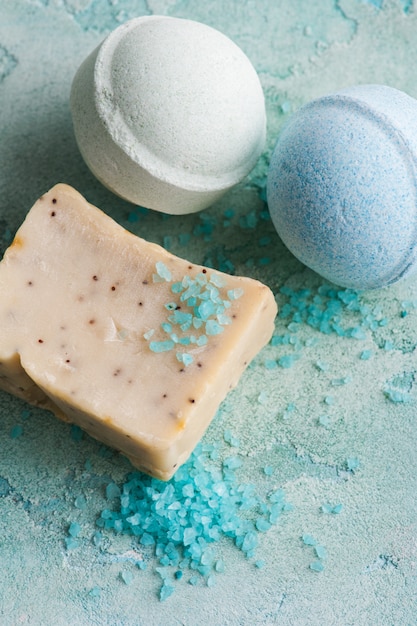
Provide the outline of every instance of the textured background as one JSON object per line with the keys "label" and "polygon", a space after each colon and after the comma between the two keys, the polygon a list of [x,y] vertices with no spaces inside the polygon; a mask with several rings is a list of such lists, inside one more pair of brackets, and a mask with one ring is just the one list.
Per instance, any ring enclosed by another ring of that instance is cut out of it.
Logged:
{"label": "textured background", "polygon": [[[417,477],[416,370],[417,282],[412,279],[386,290],[358,295],[341,290],[323,296],[322,280],[295,260],[280,242],[267,217],[262,197],[269,156],[281,127],[295,109],[312,98],[355,83],[382,82],[417,96],[415,57],[417,42],[417,14],[412,1],[306,0],[63,0],[0,0],[0,246],[3,252],[34,200],[58,181],[69,183],[128,228],[188,259],[261,279],[273,288],[285,317],[278,317],[275,345],[267,346],[252,364],[206,434],[205,442],[221,441],[227,428],[240,440],[238,480],[243,484],[252,483],[261,494],[281,486],[292,506],[269,531],[260,535],[256,558],[265,561],[261,570],[226,538],[215,546],[227,569],[212,586],[177,581],[175,593],[163,603],[158,600],[160,581],[151,555],[147,571],[139,571],[132,561],[141,552],[131,538],[107,532],[102,547],[94,545],[95,520],[106,505],[105,485],[122,482],[129,469],[127,461],[44,413],[0,392],[0,624],[49,626],[101,624],[130,626],[213,625],[417,625]],[[93,178],[81,159],[74,141],[68,102],[71,80],[79,64],[110,30],[131,17],[153,13],[198,19],[221,30],[243,48],[258,70],[267,99],[268,147],[251,177],[204,214],[171,218],[140,210],[114,197]],[[306,308],[339,307],[332,328],[316,329],[303,313]],[[315,550],[301,539],[310,533],[327,552],[322,573],[310,570]],[[67,549],[65,542],[71,522],[80,523],[79,547]],[[354,328],[356,338],[337,334],[338,328]],[[337,514],[321,507],[343,505]],[[288,287],[297,294],[291,305]]]}

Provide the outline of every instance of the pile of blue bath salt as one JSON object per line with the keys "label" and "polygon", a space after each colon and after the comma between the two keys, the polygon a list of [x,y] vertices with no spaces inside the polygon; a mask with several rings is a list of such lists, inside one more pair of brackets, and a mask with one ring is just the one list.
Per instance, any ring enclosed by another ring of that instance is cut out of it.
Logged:
{"label": "pile of blue bath salt", "polygon": [[[291,330],[295,330],[297,324],[303,323],[325,334],[336,334],[343,337],[362,339],[366,339],[366,331],[374,331],[388,323],[380,305],[372,306],[362,302],[360,294],[356,290],[338,288],[324,283],[316,291],[309,289],[303,289],[296,291],[286,286],[281,287],[280,293],[286,297],[286,302],[281,306],[279,316],[287,320]],[[347,319],[357,322],[351,325],[346,324]],[[350,319],[347,314],[351,314]]]}
{"label": "pile of blue bath salt", "polygon": [[[214,546],[221,540],[231,541],[249,559],[254,557],[259,541],[259,535],[269,530],[279,519],[283,511],[291,510],[291,505],[287,503],[282,489],[272,488],[261,497],[256,491],[253,485],[240,483],[236,473],[243,462],[235,447],[239,442],[227,431],[224,438],[227,443],[234,446],[232,455],[221,458],[219,444],[200,443],[186,463],[180,468],[169,482],[163,482],[136,471],[128,474],[123,484],[109,483],[105,493],[112,506],[103,510],[97,520],[97,527],[135,537],[144,558],[138,562],[138,569],[145,569],[149,560],[157,558],[156,572],[160,575],[162,583],[159,592],[160,600],[164,600],[174,592],[175,582],[182,579],[193,585],[201,583],[211,587],[215,584],[216,576],[224,571],[225,567]],[[99,543],[101,530],[95,535],[95,544]],[[260,562],[256,561],[254,565],[260,568]]]}

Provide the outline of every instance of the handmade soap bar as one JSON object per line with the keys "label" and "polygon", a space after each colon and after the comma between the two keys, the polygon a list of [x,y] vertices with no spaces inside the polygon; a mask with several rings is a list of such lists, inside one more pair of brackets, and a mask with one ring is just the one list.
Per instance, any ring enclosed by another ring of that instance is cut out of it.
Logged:
{"label": "handmade soap bar", "polygon": [[246,365],[271,337],[277,308],[272,293],[266,286],[253,279],[229,276],[185,261],[127,231],[68,186],[58,185],[38,200],[27,216],[0,264],[0,387],[79,425],[94,437],[121,451],[139,468],[159,478],[168,479],[186,459],[208,426],[220,403],[237,382]]}

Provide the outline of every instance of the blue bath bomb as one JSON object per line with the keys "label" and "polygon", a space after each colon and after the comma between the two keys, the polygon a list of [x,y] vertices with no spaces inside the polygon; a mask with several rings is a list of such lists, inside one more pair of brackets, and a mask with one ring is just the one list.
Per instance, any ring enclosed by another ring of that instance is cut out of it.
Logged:
{"label": "blue bath bomb", "polygon": [[267,186],[267,197],[272,220],[279,235],[291,252],[306,265],[335,284],[360,290],[380,288],[393,283],[412,272],[417,267],[417,101],[399,90],[382,85],[363,85],[349,88],[310,102],[295,114],[281,133],[270,163]]}

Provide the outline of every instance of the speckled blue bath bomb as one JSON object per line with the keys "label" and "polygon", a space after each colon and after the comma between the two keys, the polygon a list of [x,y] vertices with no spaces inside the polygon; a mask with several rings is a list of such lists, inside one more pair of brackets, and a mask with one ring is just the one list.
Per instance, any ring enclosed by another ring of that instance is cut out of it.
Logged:
{"label": "speckled blue bath bomb", "polygon": [[411,273],[416,268],[417,217],[417,101],[399,90],[382,85],[364,85],[350,88],[312,101],[295,114],[281,133],[271,160],[267,186],[268,205],[275,228],[290,251],[303,263],[335,284],[360,290],[384,287]]}

